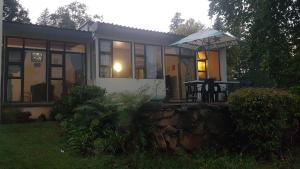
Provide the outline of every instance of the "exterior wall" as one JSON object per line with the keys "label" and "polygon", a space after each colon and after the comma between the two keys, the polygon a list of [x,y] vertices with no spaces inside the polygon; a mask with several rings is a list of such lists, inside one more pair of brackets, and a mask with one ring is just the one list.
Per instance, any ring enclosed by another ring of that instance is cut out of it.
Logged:
{"label": "exterior wall", "polygon": [[227,63],[226,48],[223,48],[219,50],[220,63],[220,67],[221,81],[225,81],[226,83],[227,79]]}
{"label": "exterior wall", "polygon": [[101,87],[106,88],[106,89],[108,93],[120,92],[124,92],[137,93],[142,90],[146,90],[146,94],[152,97],[152,99],[161,99],[165,98],[166,89],[165,88],[165,80],[163,79],[136,79],[116,78],[97,78],[95,86],[96,85]]}

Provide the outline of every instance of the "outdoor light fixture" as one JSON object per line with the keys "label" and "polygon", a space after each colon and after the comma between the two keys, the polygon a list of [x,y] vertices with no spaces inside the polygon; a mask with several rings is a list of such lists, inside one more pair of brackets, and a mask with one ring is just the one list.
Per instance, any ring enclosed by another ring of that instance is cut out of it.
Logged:
{"label": "outdoor light fixture", "polygon": [[115,63],[113,67],[113,69],[117,72],[121,72],[122,70],[122,65],[119,63]]}

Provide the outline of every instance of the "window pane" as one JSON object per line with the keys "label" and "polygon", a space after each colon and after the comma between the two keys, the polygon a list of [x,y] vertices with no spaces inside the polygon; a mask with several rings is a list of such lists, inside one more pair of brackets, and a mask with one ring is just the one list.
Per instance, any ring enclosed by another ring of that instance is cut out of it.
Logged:
{"label": "window pane", "polygon": [[112,47],[111,46],[111,41],[101,40],[100,41],[100,51],[103,52],[111,52]]}
{"label": "window pane", "polygon": [[84,80],[83,61],[83,55],[81,54],[66,54],[65,71],[66,86],[68,91],[69,93],[69,91],[73,86],[78,85],[84,84]]}
{"label": "window pane", "polygon": [[67,43],[66,46],[66,51],[69,52],[84,53],[85,53],[85,45],[81,44],[77,44]]}
{"label": "window pane", "polygon": [[132,73],[131,64],[131,44],[129,43],[117,41],[114,41],[113,44],[113,77],[120,78],[130,78]]}
{"label": "window pane", "polygon": [[111,55],[109,54],[102,54],[104,53],[100,54],[100,64],[103,65],[107,66],[111,66]]}
{"label": "window pane", "polygon": [[198,52],[197,55],[197,59],[201,60],[205,60],[206,58],[206,53],[204,52]]}
{"label": "window pane", "polygon": [[198,71],[206,71],[206,66],[205,61],[198,61]]}
{"label": "window pane", "polygon": [[46,100],[47,91],[46,76],[46,52],[35,51],[27,50],[26,52],[25,50],[24,69],[24,102],[45,102]]}
{"label": "window pane", "polygon": [[21,66],[17,65],[9,65],[8,68],[8,77],[21,77]]}
{"label": "window pane", "polygon": [[7,101],[12,102],[16,102],[21,101],[21,79],[8,79],[7,84]]}
{"label": "window pane", "polygon": [[46,41],[42,40],[41,40],[25,39],[25,48],[38,49],[46,49]]}
{"label": "window pane", "polygon": [[179,55],[179,48],[171,47],[166,47],[165,50],[165,54]]}
{"label": "window pane", "polygon": [[51,42],[51,47],[49,48],[53,51],[64,51],[64,43],[60,42]]}
{"label": "window pane", "polygon": [[159,78],[163,78],[163,71],[162,67],[163,67],[162,63],[162,59],[161,48],[160,46],[146,46],[146,70],[147,68],[146,73],[147,73],[146,78],[154,79]]}
{"label": "window pane", "polygon": [[144,75],[145,62],[145,58],[143,57],[136,57],[135,60],[136,64],[135,65],[135,74],[137,79],[141,79],[145,78]]}
{"label": "window pane", "polygon": [[206,72],[198,72],[198,78],[199,80],[203,80],[206,79]]}
{"label": "window pane", "polygon": [[139,44],[135,44],[135,55],[145,55],[144,50],[144,45]]}
{"label": "window pane", "polygon": [[9,50],[8,59],[9,62],[21,62],[22,61],[21,52],[20,50]]}
{"label": "window pane", "polygon": [[22,48],[23,48],[23,39],[19,38],[8,38],[7,41],[7,47]]}
{"label": "window pane", "polygon": [[104,66],[100,66],[100,77],[108,78],[111,77],[111,67]]}
{"label": "window pane", "polygon": [[52,67],[51,70],[51,78],[63,78],[63,71],[62,67]]}
{"label": "window pane", "polygon": [[194,51],[189,49],[181,48],[181,55],[194,56]]}
{"label": "window pane", "polygon": [[51,101],[55,101],[59,100],[62,96],[63,92],[63,81],[61,80],[51,80],[50,91],[49,96],[49,100]]}
{"label": "window pane", "polygon": [[207,68],[209,77],[210,78],[217,80],[220,80],[220,67],[218,52],[215,52],[212,51],[208,52],[208,70]]}
{"label": "window pane", "polygon": [[62,65],[63,63],[63,54],[59,53],[52,53],[51,56],[51,64],[53,64]]}

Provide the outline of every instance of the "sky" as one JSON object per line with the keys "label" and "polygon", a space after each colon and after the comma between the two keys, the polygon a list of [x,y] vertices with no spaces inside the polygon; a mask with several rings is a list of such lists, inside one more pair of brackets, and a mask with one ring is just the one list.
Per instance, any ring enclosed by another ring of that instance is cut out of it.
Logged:
{"label": "sky", "polygon": [[[103,16],[105,22],[117,24],[127,26],[145,29],[165,32],[169,32],[169,26],[172,19],[176,12],[180,12],[183,19],[193,18],[198,21],[199,21],[208,27],[212,25],[213,21],[208,17],[209,4],[208,0],[76,0],[86,4],[88,8],[88,13],[92,15],[97,14]],[[50,13],[54,12],[58,7],[68,4],[75,0],[18,0],[23,6],[24,8],[29,10],[29,16],[34,24],[37,19],[45,8],[49,9]]]}

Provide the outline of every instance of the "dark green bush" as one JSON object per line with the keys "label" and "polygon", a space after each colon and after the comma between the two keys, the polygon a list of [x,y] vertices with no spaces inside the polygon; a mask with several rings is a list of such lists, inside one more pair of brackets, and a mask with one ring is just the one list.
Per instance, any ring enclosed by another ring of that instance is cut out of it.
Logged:
{"label": "dark green bush", "polygon": [[22,112],[20,109],[16,108],[7,108],[2,112],[1,116],[2,114],[1,120],[2,118],[2,123],[20,123],[29,122],[32,120],[30,119],[31,113],[29,112]]}
{"label": "dark green bush", "polygon": [[132,136],[136,136],[136,132],[140,126],[136,127],[134,121],[136,121],[137,111],[142,104],[147,101],[146,97],[141,94],[122,93],[106,95],[104,90],[98,87],[92,86],[87,86],[83,87],[75,87],[68,96],[64,97],[61,101],[56,104],[53,113],[56,119],[61,122],[61,124],[65,130],[66,142],[66,147],[71,150],[86,155],[88,155],[100,152],[118,153],[128,151],[128,145],[135,145],[128,142],[134,143],[133,142]]}
{"label": "dark green bush", "polygon": [[236,140],[242,151],[252,152],[259,156],[264,155],[269,155],[277,152],[282,148],[282,143],[287,134],[296,129],[297,123],[296,116],[299,110],[299,103],[296,97],[288,92],[283,90],[266,88],[248,88],[246,89],[241,89],[233,93],[229,97],[229,105],[233,122],[236,126],[235,140]]}
{"label": "dark green bush", "polygon": [[58,118],[68,118],[68,117],[73,115],[72,110],[77,106],[83,104],[87,101],[92,100],[90,99],[100,98],[104,97],[105,93],[105,90],[99,87],[95,86],[75,86],[75,87],[71,89],[71,91],[69,95],[65,96],[55,104],[51,113],[51,115],[53,118],[57,118],[55,117],[58,116]]}

